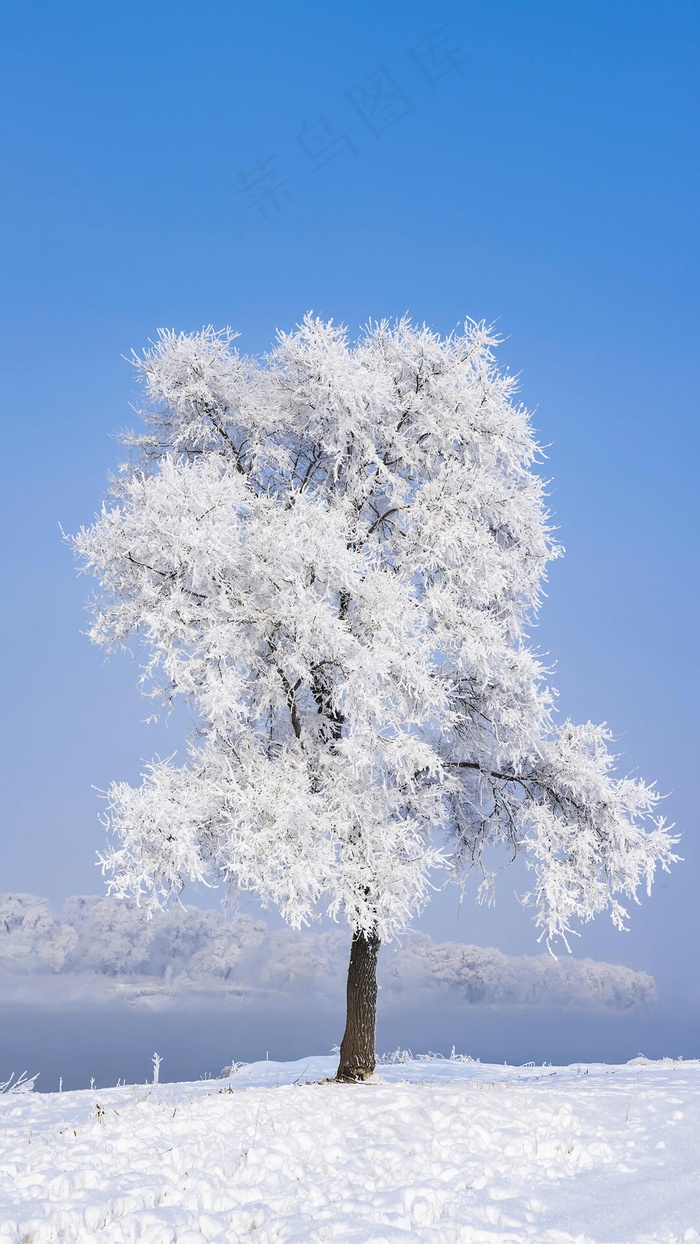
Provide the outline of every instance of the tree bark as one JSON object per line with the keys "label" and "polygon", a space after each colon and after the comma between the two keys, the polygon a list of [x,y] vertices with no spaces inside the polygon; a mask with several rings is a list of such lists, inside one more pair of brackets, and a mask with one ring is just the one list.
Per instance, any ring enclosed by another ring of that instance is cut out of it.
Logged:
{"label": "tree bark", "polygon": [[357,932],[353,935],[347,981],[347,1007],[346,1026],[340,1050],[340,1059],[336,1079],[340,1081],[361,1081],[371,1077],[375,1067],[375,1042],[377,987],[376,970],[380,941],[376,935]]}

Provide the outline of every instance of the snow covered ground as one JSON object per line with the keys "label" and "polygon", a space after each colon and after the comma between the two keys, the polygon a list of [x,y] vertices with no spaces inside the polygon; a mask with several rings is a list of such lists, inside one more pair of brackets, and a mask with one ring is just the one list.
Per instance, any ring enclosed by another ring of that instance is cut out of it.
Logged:
{"label": "snow covered ground", "polygon": [[352,1086],[316,1082],[334,1073],[332,1056],[289,1063],[262,1062],[241,1068],[229,1079],[50,1094],[0,1096],[0,1244],[51,1244],[55,1241],[161,1244],[340,1241],[355,1244],[416,1240],[447,1244],[514,1244],[528,1240],[549,1244],[640,1244],[647,1241],[700,1241],[700,1063],[634,1061],[624,1066],[508,1067],[438,1059],[382,1066],[369,1084]]}

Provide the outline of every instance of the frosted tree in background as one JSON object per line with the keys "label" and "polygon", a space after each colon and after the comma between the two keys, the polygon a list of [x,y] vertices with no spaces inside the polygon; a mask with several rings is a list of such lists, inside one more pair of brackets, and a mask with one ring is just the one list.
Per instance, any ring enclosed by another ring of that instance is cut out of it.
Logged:
{"label": "frosted tree in background", "polygon": [[110,846],[103,860],[113,892],[159,906],[188,881],[217,881],[254,893],[298,927],[322,909],[350,925],[352,940],[339,1079],[364,1079],[374,1068],[377,950],[421,910],[436,879],[481,869],[488,887],[484,848],[500,842],[533,866],[529,903],[547,940],[607,909],[619,928],[627,916],[623,905],[673,861],[674,839],[657,813],[658,793],[642,781],[615,777],[606,727],[556,722],[546,670],[528,642],[548,562],[559,553],[548,524],[529,413],[514,401],[514,380],[496,369],[490,331],[472,322],[446,340],[407,321],[371,324],[353,345],[343,329],[308,316],[261,361],[238,355],[232,332],[162,333],[136,364],[146,391],[145,433],[128,437],[131,453],[98,520],[73,540],[84,565],[100,579],[91,637],[111,649],[137,635],[148,654],[143,683],[153,696],[188,701],[199,723],[185,764],[161,761],[149,766],[139,788],[117,782],[109,791]]}

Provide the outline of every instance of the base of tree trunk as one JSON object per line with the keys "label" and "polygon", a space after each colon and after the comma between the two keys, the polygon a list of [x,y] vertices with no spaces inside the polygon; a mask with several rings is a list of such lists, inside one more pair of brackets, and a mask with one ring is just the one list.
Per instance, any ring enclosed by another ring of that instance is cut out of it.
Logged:
{"label": "base of tree trunk", "polygon": [[354,1082],[366,1080],[373,1074],[376,1062],[375,1041],[377,990],[376,968],[380,942],[376,935],[357,932],[353,935],[347,981],[347,1012],[345,1033],[342,1042],[336,1080],[344,1082]]}

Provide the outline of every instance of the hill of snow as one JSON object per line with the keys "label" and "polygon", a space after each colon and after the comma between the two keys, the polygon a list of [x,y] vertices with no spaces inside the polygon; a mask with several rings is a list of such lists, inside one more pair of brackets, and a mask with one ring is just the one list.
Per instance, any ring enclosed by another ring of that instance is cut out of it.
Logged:
{"label": "hill of snow", "polygon": [[624,1066],[502,1067],[455,1060],[410,1060],[382,1066],[367,1085],[343,1086],[322,1081],[334,1072],[334,1058],[311,1058],[295,1063],[259,1063],[238,1068],[228,1079],[58,1094],[0,1095],[0,1244],[93,1244],[195,1244],[255,1241],[259,1244],[379,1244],[410,1240],[444,1244],[638,1244],[700,1241],[700,1063],[634,1061]]}

